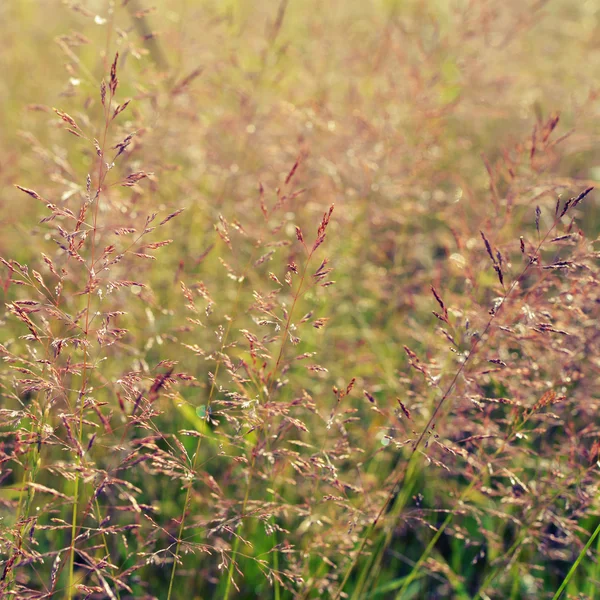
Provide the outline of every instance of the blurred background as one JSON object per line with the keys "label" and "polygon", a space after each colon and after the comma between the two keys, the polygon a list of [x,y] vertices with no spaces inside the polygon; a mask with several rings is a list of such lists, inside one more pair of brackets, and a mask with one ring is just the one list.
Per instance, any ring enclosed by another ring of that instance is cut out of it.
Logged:
{"label": "blurred background", "polygon": [[[52,107],[69,114],[90,139],[102,139],[104,124],[99,89],[119,51],[117,104],[130,103],[107,133],[111,147],[135,130],[131,144],[117,162],[99,212],[98,247],[125,241],[123,228],[143,229],[146,216],[186,209],[147,241],[172,241],[156,251],[156,261],[128,255],[119,266],[120,277],[147,285],[117,291],[110,301],[94,298],[98,310],[128,309],[119,325],[129,330],[112,348],[98,350],[97,400],[108,402],[115,438],[107,430],[95,441],[97,468],[109,470],[110,454],[120,442],[117,391],[135,396],[139,381],[151,386],[161,361],[171,361],[184,376],[156,405],[155,430],[180,439],[191,458],[197,442],[176,432],[199,430],[210,440],[199,455],[205,469],[192,495],[189,524],[198,543],[206,541],[212,551],[191,546],[169,593],[173,546],[186,496],[185,475],[140,464],[126,474],[140,503],[154,510],[148,536],[115,549],[121,574],[134,564],[142,570],[124,574],[136,597],[208,597],[224,589],[219,549],[231,548],[233,538],[210,521],[245,512],[243,465],[213,457],[220,451],[246,460],[257,441],[235,437],[257,417],[225,402],[233,391],[261,404],[260,359],[247,382],[214,365],[250,359],[244,330],[259,336],[261,312],[277,277],[284,287],[273,311],[294,305],[296,325],[305,313],[328,320],[325,327],[310,327],[285,349],[280,369],[275,348],[258,357],[274,368],[278,401],[289,402],[309,394],[314,403],[297,438],[318,454],[328,437],[340,390],[356,379],[340,429],[335,476],[323,476],[323,489],[283,451],[272,459],[281,463],[277,516],[281,539],[306,552],[289,559],[286,569],[305,580],[280,591],[288,597],[332,596],[347,567],[347,556],[391,489],[398,464],[409,455],[403,443],[426,425],[444,382],[452,380],[474,329],[483,332],[492,304],[521,273],[519,236],[525,236],[528,253],[553,225],[555,205],[600,180],[600,4],[595,0],[505,0],[259,1],[224,0],[112,1],[4,0],[0,14],[0,256],[43,271],[42,252],[67,269],[67,259],[55,242],[57,221],[41,222],[49,213],[43,203],[15,188],[15,184],[36,190],[46,202],[78,212],[86,192],[86,177],[98,167],[93,144],[69,132]],[[553,468],[575,473],[567,448],[589,447],[596,434],[597,339],[589,334],[598,314],[593,243],[600,229],[598,192],[592,192],[578,209],[576,223],[551,235],[581,232],[580,261],[587,269],[572,285],[561,278],[539,286],[510,309],[501,325],[510,328],[528,318],[549,321],[550,310],[566,311],[555,326],[581,328],[581,341],[566,341],[568,365],[560,344],[539,344],[530,337],[491,340],[473,375],[459,381],[458,407],[448,407],[439,430],[450,446],[467,437],[510,428],[510,412],[470,414],[469,398],[509,396],[531,407],[551,381],[561,395],[575,389],[568,418],[573,426],[539,431],[523,451],[531,465],[517,451],[501,465],[527,468],[527,478],[545,480],[551,493]],[[509,518],[485,490],[471,499],[488,521],[470,514],[445,541],[407,598],[474,598],[483,579],[476,559],[482,552],[501,557],[523,505]],[[392,527],[380,558],[364,580],[351,578],[349,588],[356,598],[394,597],[429,540],[426,510],[452,510],[474,467],[467,462],[435,477],[416,475],[406,498],[420,516]],[[596,479],[586,490],[590,500],[565,528],[572,532],[555,555],[541,534],[482,597],[551,598],[581,546],[575,533],[597,522]],[[283,282],[288,264],[304,260],[295,227],[311,245],[323,215],[333,203],[336,207],[312,270],[328,257],[335,285],[311,288],[297,302]],[[240,597],[269,597],[273,592],[261,566],[249,559],[241,566]],[[27,354],[23,325],[6,314],[1,317],[2,342],[11,352]],[[4,519],[9,518],[23,466],[16,453],[4,462],[14,470],[2,489]],[[65,311],[74,316],[80,309],[86,281],[74,272],[65,278]],[[48,486],[65,451],[49,440],[37,482]],[[4,369],[2,404],[10,410],[27,410],[14,376]],[[506,286],[500,286],[479,235],[483,230],[507,263]],[[345,490],[339,507],[312,512],[311,501],[336,493],[337,477],[361,489]],[[23,584],[39,590],[48,584],[52,560],[40,567],[23,566]],[[431,285],[440,291],[453,323],[446,336],[440,333]],[[272,534],[251,530],[256,546],[246,554],[269,560]],[[249,501],[269,499],[273,474],[266,465]],[[5,269],[0,284],[1,306],[22,296]],[[49,552],[69,544],[41,528],[37,552]],[[484,369],[489,358],[515,358],[499,381]],[[190,322],[181,281],[198,300],[200,325]],[[47,504],[36,495],[42,511],[68,520],[59,497]],[[118,187],[118,181],[140,170],[151,175],[129,187]],[[406,346],[418,355],[428,375],[414,371]],[[124,497],[116,494],[101,505],[110,514]],[[562,293],[583,298],[568,314]],[[221,424],[222,440],[205,417],[212,410]],[[324,554],[337,564],[329,569],[314,564]],[[308,352],[313,370],[291,359]],[[412,422],[402,418],[397,398],[410,410]],[[574,363],[586,376],[577,389]],[[63,321],[53,330],[56,337],[70,330]],[[303,506],[307,514],[288,515],[291,506]],[[65,437],[50,416],[52,435]],[[326,525],[317,533],[311,529],[320,517]],[[556,463],[543,462],[557,447]]]}

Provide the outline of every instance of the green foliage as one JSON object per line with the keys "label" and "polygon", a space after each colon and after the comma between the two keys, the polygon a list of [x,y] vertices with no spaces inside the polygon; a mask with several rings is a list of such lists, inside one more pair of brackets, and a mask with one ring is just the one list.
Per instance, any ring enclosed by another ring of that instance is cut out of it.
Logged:
{"label": "green foliage", "polygon": [[84,3],[7,2],[0,5],[0,129],[0,294],[4,310],[0,318],[0,596],[23,598],[399,598],[598,598],[598,409],[598,301],[597,102],[595,49],[600,13],[594,2],[487,2],[353,1],[249,3],[236,0],[159,3],[102,1]]}

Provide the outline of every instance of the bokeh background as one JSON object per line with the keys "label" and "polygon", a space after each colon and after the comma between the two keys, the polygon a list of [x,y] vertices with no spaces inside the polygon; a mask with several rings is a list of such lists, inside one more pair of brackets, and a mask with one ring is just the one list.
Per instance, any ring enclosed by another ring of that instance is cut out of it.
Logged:
{"label": "bokeh background", "polygon": [[[146,284],[93,295],[94,311],[126,310],[109,345],[92,335],[94,396],[110,426],[96,415],[82,429],[80,442],[95,438],[79,491],[81,514],[104,472],[124,481],[99,495],[94,532],[106,527],[102,515],[139,529],[121,531],[90,554],[111,556],[104,580],[123,597],[334,597],[355,550],[411,454],[409,441],[417,439],[470,349],[472,331],[485,332],[482,348],[457,382],[437,424],[438,440],[419,466],[406,471],[403,496],[352,572],[344,591],[357,598],[518,598],[551,598],[598,523],[597,476],[591,469],[598,435],[597,282],[598,192],[592,192],[549,236],[576,236],[539,257],[550,264],[572,252],[577,265],[551,275],[539,269],[522,279],[521,235],[531,257],[554,223],[555,206],[600,180],[600,5],[596,0],[314,1],[173,0],[165,2],[5,0],[0,6],[0,255],[51,277],[42,252],[67,271],[61,310],[73,317],[86,306],[86,275],[55,242],[64,218],[41,222],[49,213],[43,203],[13,187],[17,184],[37,191],[45,201],[78,213],[85,198],[86,176],[98,169],[93,144],[68,132],[52,108],[68,113],[90,138],[102,139],[104,120],[99,89],[119,51],[117,104],[131,101],[107,133],[111,147],[135,130],[133,142],[115,163],[98,209],[96,248],[115,243],[125,258],[114,268],[119,278]],[[77,376],[67,365],[83,360],[76,333],[64,317],[35,315],[50,322],[45,358],[66,370],[57,378],[40,371],[49,389],[24,392],[12,358],[1,365],[4,418],[2,505],[4,565],[27,530],[13,516],[20,492],[36,461],[35,483],[60,490],[65,498],[37,490],[28,507],[27,528],[39,514],[28,552],[10,585],[63,597],[68,568],[52,576],[52,564],[66,560],[71,538],[56,518],[70,524],[75,454],[61,414],[76,414]],[[297,298],[284,280],[289,264],[306,261],[295,227],[311,246],[324,213],[335,204],[325,241],[311,260],[309,274],[327,257],[334,286],[312,286]],[[0,341],[11,355],[37,359],[23,324],[2,309]],[[550,388],[566,400],[527,434],[515,438],[515,412],[523,417]],[[142,424],[126,425],[139,390],[149,391],[160,372],[176,373]],[[598,585],[597,553],[589,554],[569,589],[572,597],[593,598]],[[172,240],[162,248],[133,248],[147,216],[158,212],[156,223],[181,208],[184,212],[158,228],[145,243]],[[488,334],[489,309],[518,280],[514,301]],[[403,587],[448,512],[456,517],[407,587]],[[1,305],[29,297],[3,266]],[[505,285],[499,284],[479,231],[503,254]],[[86,597],[111,597],[80,563],[77,580],[100,588]],[[568,337],[538,340],[540,321],[569,332]],[[450,311],[447,323],[439,322],[432,284]],[[140,170],[151,175],[127,188],[117,183]],[[189,544],[176,545],[183,507]],[[70,339],[69,355],[52,352],[56,339]],[[33,459],[32,431],[48,438]],[[457,502],[476,476],[468,510]],[[291,306],[289,342],[278,345]],[[481,406],[481,398],[509,398],[512,403]],[[506,446],[472,442],[489,435],[506,442]],[[274,589],[268,569],[287,574]],[[555,479],[569,480],[563,492],[553,495]],[[251,545],[234,546],[237,527]],[[182,554],[173,578],[173,555]]]}

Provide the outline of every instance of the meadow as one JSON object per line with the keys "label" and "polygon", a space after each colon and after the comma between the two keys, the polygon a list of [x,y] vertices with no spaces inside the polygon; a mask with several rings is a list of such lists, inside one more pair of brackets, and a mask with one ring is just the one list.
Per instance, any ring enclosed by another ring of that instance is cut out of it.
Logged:
{"label": "meadow", "polygon": [[600,150],[600,4],[594,0],[329,0],[170,0],[4,0],[0,10],[0,599],[251,599],[600,599],[600,500],[600,274]]}

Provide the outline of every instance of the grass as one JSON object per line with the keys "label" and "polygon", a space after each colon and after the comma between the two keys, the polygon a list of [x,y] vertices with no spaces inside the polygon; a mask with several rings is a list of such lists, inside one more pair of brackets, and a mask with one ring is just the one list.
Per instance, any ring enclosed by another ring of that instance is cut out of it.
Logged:
{"label": "grass", "polygon": [[593,598],[598,584],[598,218],[597,32],[600,14],[592,3],[538,2],[332,2],[326,12],[314,2],[255,3],[178,1],[152,9],[144,1],[102,2],[57,7],[24,1],[1,6],[0,159],[0,292],[4,309],[0,319],[0,596],[20,598],[400,598]]}

